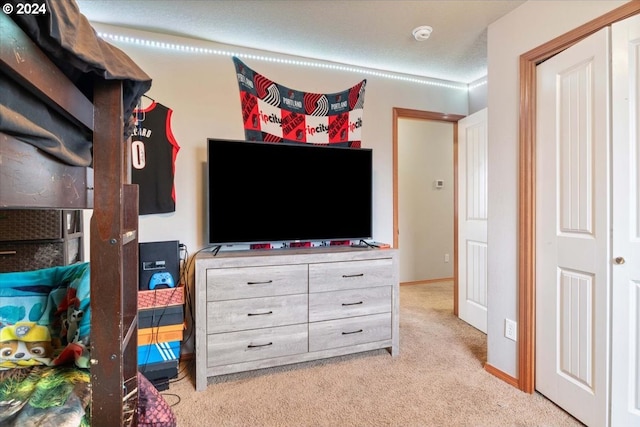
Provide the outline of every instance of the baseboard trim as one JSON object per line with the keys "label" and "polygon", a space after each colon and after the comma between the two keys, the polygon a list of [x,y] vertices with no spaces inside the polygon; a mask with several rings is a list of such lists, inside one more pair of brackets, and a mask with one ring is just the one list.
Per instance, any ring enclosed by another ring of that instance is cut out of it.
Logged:
{"label": "baseboard trim", "polygon": [[491,374],[512,386],[519,389],[519,381],[515,378],[496,368],[488,363],[485,363],[484,368],[487,372]]}
{"label": "baseboard trim", "polygon": [[438,282],[447,281],[452,281],[455,279],[452,277],[445,277],[447,278],[443,278],[431,279],[414,281],[406,282],[401,282],[399,286],[412,285],[425,284]]}

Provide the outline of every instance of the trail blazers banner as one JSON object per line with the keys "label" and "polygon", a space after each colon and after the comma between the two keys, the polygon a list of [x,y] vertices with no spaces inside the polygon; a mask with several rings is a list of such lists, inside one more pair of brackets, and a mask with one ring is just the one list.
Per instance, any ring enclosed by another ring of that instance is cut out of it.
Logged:
{"label": "trail blazers banner", "polygon": [[252,69],[234,56],[234,60],[240,93],[243,119],[246,139],[252,141],[287,142],[322,144],[334,144],[356,148],[361,147],[361,134],[363,109],[366,80],[342,92],[327,94],[310,93],[288,88],[272,81]]}

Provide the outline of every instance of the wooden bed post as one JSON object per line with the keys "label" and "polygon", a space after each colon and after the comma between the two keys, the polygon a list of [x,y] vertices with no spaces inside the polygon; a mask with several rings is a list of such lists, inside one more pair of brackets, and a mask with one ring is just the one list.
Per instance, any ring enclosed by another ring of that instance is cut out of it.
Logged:
{"label": "wooden bed post", "polygon": [[93,426],[135,425],[137,402],[137,303],[138,279],[138,186],[129,184],[128,147],[130,141],[123,141],[122,83],[118,81],[98,81],[95,86],[94,99],[95,104],[93,153],[94,169],[94,209],[90,227],[91,295],[91,358],[92,399],[91,416]]}

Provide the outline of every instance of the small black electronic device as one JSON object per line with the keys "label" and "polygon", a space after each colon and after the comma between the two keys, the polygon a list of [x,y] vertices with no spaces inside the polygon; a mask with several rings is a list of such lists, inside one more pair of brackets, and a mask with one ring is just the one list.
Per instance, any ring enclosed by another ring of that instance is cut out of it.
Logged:
{"label": "small black electronic device", "polygon": [[139,243],[139,290],[145,290],[158,289],[172,287],[176,286],[179,280],[179,242],[177,241],[164,241]]}

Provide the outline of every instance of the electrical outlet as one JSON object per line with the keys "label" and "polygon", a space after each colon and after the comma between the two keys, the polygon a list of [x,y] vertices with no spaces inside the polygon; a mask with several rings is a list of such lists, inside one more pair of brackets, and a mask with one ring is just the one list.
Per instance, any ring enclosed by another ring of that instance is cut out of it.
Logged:
{"label": "electrical outlet", "polygon": [[505,319],[505,337],[514,341],[517,341],[517,323],[514,321],[509,319]]}
{"label": "electrical outlet", "polygon": [[449,254],[447,253],[448,254],[444,254],[444,262],[447,263],[449,262]]}

